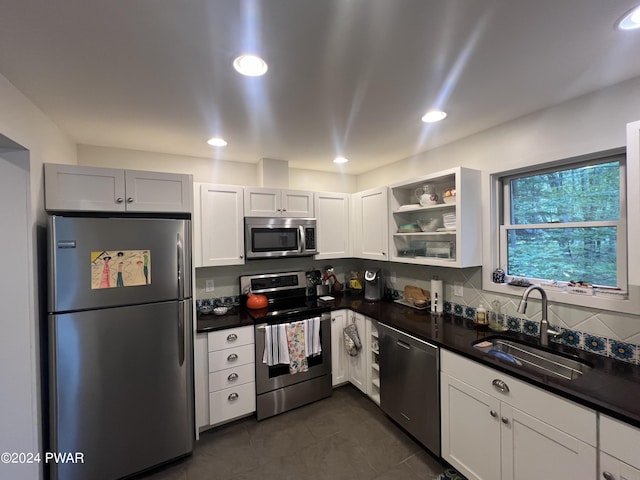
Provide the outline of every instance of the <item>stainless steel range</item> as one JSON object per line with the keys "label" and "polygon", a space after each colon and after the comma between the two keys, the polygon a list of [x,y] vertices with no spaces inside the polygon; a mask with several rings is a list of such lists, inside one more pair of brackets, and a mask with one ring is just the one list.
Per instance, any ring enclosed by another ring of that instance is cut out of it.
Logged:
{"label": "stainless steel range", "polygon": [[[261,420],[329,396],[332,392],[331,371],[331,332],[330,307],[315,297],[307,296],[307,279],[304,271],[240,276],[240,290],[245,302],[247,293],[267,295],[269,307],[257,310],[247,310],[255,321],[257,419]],[[299,343],[301,350],[289,351],[287,335],[292,335],[295,331]]]}

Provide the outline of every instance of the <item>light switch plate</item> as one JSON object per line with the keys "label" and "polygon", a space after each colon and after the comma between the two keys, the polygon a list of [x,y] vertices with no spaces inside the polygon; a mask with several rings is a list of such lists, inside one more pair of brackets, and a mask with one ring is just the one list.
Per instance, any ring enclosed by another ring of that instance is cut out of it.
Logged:
{"label": "light switch plate", "polygon": [[214,291],[214,280],[212,279],[207,279],[206,282],[205,291],[208,293],[210,293]]}
{"label": "light switch plate", "polygon": [[390,272],[390,282],[394,284],[397,282],[397,277],[396,272]]}
{"label": "light switch plate", "polygon": [[463,295],[463,283],[461,282],[454,282],[453,294],[456,296],[462,297]]}

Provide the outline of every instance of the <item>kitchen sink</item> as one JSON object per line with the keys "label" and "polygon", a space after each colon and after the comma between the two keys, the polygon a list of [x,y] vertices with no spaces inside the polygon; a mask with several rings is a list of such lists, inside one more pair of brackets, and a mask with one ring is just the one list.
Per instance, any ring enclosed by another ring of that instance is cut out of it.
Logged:
{"label": "kitchen sink", "polygon": [[508,364],[548,375],[553,375],[570,381],[578,378],[592,369],[588,363],[576,357],[571,358],[542,349],[532,345],[510,340],[498,338],[489,338],[474,343],[473,347]]}

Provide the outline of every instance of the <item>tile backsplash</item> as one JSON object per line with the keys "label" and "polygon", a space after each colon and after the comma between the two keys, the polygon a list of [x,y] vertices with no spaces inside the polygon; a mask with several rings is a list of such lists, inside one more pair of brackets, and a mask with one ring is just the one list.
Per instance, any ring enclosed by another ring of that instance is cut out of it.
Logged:
{"label": "tile backsplash", "polygon": [[[470,319],[475,316],[475,310],[481,302],[487,310],[497,310],[502,314],[509,329],[531,335],[538,335],[541,315],[541,302],[538,298],[529,297],[527,316],[516,312],[519,298],[512,295],[501,295],[482,290],[481,268],[453,269],[355,259],[326,261],[334,265],[340,281],[344,281],[349,271],[379,268],[384,271],[387,287],[401,294],[405,285],[414,285],[430,291],[430,280],[436,276],[444,282],[445,308],[456,315]],[[607,311],[598,311],[573,305],[549,302],[548,317],[550,325],[560,329],[562,333],[556,341],[595,353],[608,356],[622,361],[640,364],[640,316]],[[282,271],[300,269],[321,268],[325,262],[293,260],[261,261],[241,266],[200,268],[196,270],[196,298],[200,301],[204,299],[218,299],[218,303],[234,303],[238,293],[238,276],[259,271]],[[207,278],[214,278],[216,287],[215,293],[205,292],[204,283]],[[462,287],[462,295],[454,295],[455,284]]]}

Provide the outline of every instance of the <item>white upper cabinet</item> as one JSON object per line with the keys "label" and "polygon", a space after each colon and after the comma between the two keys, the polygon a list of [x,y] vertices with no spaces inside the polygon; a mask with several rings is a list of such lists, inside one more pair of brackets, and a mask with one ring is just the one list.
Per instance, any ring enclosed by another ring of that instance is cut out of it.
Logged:
{"label": "white upper cabinet", "polygon": [[482,231],[481,218],[480,171],[460,167],[389,186],[389,236],[390,260],[398,262],[463,268],[482,265]]}
{"label": "white upper cabinet", "polygon": [[386,186],[352,194],[353,230],[353,255],[358,258],[377,260],[388,260],[388,218],[387,214],[388,208],[387,203],[388,195]]}
{"label": "white upper cabinet", "polygon": [[250,217],[274,217],[278,216],[289,217],[314,218],[314,197],[313,192],[308,191],[288,190],[259,187],[245,187],[244,192],[244,215]]}
{"label": "white upper cabinet", "polygon": [[350,241],[349,204],[350,194],[336,193],[315,193],[315,205],[317,228],[317,239],[318,253],[315,257],[316,260],[339,258],[346,258],[351,256]]}
{"label": "white upper cabinet", "polygon": [[45,192],[45,208],[50,211],[97,211],[120,212],[191,212],[193,192],[191,175],[162,173],[72,165],[44,164]]}
{"label": "white upper cabinet", "polygon": [[126,211],[135,212],[191,212],[193,182],[191,175],[141,171],[125,170]]}
{"label": "white upper cabinet", "polygon": [[199,215],[195,216],[200,226],[194,228],[195,236],[199,235],[201,254],[198,258],[198,244],[196,241],[196,266],[206,266],[237,265],[244,264],[244,237],[243,214],[243,188],[238,186],[207,184],[200,184],[200,190]]}

